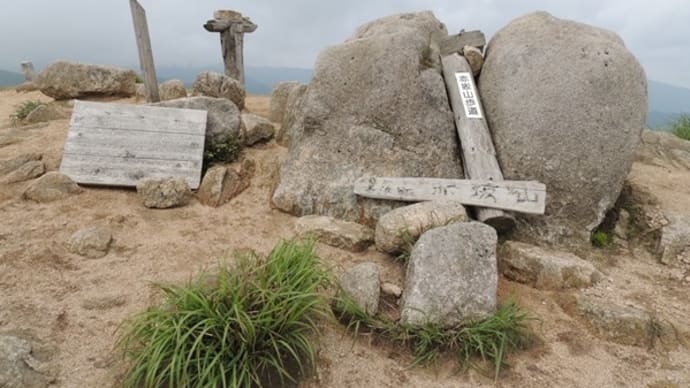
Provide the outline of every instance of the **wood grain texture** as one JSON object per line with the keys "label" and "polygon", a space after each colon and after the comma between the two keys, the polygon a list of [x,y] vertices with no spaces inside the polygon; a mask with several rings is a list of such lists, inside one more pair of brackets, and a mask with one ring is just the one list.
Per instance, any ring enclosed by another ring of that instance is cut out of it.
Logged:
{"label": "wood grain texture", "polygon": [[[477,180],[502,181],[503,176],[497,160],[494,145],[485,119],[481,113],[480,118],[468,118],[456,73],[467,73],[472,74],[472,70],[466,59],[457,53],[442,57],[443,73],[449,98],[452,108],[462,151],[463,164],[466,178]],[[479,208],[476,212],[477,219],[503,231],[512,228],[515,223],[514,218],[501,210]],[[469,77],[472,91],[479,109],[483,112],[479,95],[473,77]]]}
{"label": "wood grain texture", "polygon": [[139,180],[172,176],[184,178],[193,190],[199,187],[203,158],[207,113],[200,110],[179,109],[132,105],[98,103],[81,101],[76,101],[67,138],[65,143],[60,171],[79,183],[88,184],[118,186],[135,186]]}
{"label": "wood grain texture", "polygon": [[147,102],[159,102],[160,98],[151,45],[145,10],[136,0],[130,0],[130,5],[141,68],[144,76],[144,80],[146,91],[146,98]]}
{"label": "wood grain texture", "polygon": [[449,36],[441,40],[440,47],[441,55],[445,56],[456,53],[461,53],[466,45],[467,46],[477,47],[481,50],[486,44],[485,36],[484,33],[478,30],[468,31]]}
{"label": "wood grain texture", "polygon": [[434,178],[421,178],[371,177],[358,179],[354,186],[354,192],[359,195],[370,198],[406,201],[455,200],[467,205],[478,206],[515,211],[533,214],[543,214],[545,209],[546,186],[542,183],[529,181],[505,181],[469,180]]}

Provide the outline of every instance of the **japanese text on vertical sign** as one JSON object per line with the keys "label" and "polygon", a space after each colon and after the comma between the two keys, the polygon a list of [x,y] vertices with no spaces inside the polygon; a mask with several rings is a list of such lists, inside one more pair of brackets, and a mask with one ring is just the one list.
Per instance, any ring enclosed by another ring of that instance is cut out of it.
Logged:
{"label": "japanese text on vertical sign", "polygon": [[483,118],[477,92],[470,72],[456,72],[455,74],[459,90],[460,96],[462,100],[465,112],[466,118]]}

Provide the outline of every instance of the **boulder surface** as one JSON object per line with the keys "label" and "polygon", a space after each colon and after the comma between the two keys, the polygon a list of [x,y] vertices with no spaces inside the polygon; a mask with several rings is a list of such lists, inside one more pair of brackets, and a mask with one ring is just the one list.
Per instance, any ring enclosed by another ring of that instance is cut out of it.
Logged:
{"label": "boulder surface", "polygon": [[493,135],[498,159],[506,179],[521,180],[537,180],[546,184],[548,192],[545,216],[519,216],[518,235],[521,239],[568,245],[588,242],[592,231],[600,224],[605,214],[615,203],[630,170],[646,119],[647,106],[646,77],[640,64],[615,33],[583,24],[556,18],[545,12],[536,12],[516,19],[496,33],[489,43],[479,82],[479,87],[488,123]]}
{"label": "boulder surface", "polygon": [[358,198],[353,192],[353,181],[364,176],[414,176],[462,178],[462,171],[453,119],[440,69],[438,42],[441,36],[448,36],[445,27],[430,12],[394,15],[361,26],[350,39],[341,44],[327,48],[318,57],[313,78],[302,98],[300,128],[291,130],[287,159],[282,165],[278,184],[272,196],[272,203],[278,209],[296,215],[319,214],[374,225],[379,216],[401,204],[393,202]]}
{"label": "boulder surface", "polygon": [[129,97],[135,94],[136,73],[132,70],[123,69],[111,66],[84,64],[66,61],[58,61],[47,66],[37,77],[35,81],[42,93],[57,100],[83,97],[106,96],[116,96]]}

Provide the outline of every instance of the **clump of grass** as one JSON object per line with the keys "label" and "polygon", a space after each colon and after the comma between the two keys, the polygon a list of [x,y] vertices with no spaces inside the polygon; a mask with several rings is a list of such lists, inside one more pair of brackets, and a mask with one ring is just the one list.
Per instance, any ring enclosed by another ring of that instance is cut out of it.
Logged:
{"label": "clump of grass", "polygon": [[690,115],[681,115],[672,125],[672,133],[678,137],[682,139],[690,141]]}
{"label": "clump of grass", "polygon": [[596,247],[603,248],[610,246],[611,243],[611,239],[609,234],[604,231],[598,230],[600,231],[595,231],[592,235],[591,240],[592,244]]}
{"label": "clump of grass", "polygon": [[239,156],[241,149],[241,140],[237,137],[230,137],[223,141],[214,141],[206,145],[203,158],[203,164],[206,169],[216,164],[223,163],[229,163],[235,161]]}
{"label": "clump of grass", "polygon": [[144,79],[143,78],[140,74],[137,74],[135,78],[135,83],[138,84],[142,84],[144,83]]}
{"label": "clump of grass", "polygon": [[10,118],[14,121],[19,121],[23,120],[34,110],[38,107],[46,104],[36,100],[28,100],[23,102],[17,106],[15,112],[10,115]]}
{"label": "clump of grass", "polygon": [[406,264],[410,260],[412,251],[416,242],[415,238],[410,231],[406,230],[402,230],[399,234],[399,238],[402,240],[403,244],[400,251],[396,257],[396,259]]}
{"label": "clump of grass", "polygon": [[414,365],[431,363],[437,360],[443,352],[450,352],[456,355],[459,364],[464,367],[470,366],[480,367],[474,360],[478,359],[491,364],[494,377],[498,378],[501,368],[507,365],[505,356],[512,350],[526,347],[534,337],[526,324],[531,318],[511,298],[500,305],[494,315],[484,320],[473,322],[460,326],[447,328],[431,323],[421,326],[416,326],[399,324],[387,318],[372,317],[350,299],[342,297],[335,302],[334,310],[338,312],[339,319],[343,322],[357,335],[362,331],[369,331],[391,341],[409,346],[414,356]]}
{"label": "clump of grass", "polygon": [[321,267],[314,251],[314,241],[288,241],[278,244],[266,258],[262,259],[251,253],[239,257],[233,268],[223,264],[215,276],[204,275],[184,286],[159,286],[164,298],[162,304],[137,315],[123,326],[117,345],[132,362],[124,383],[124,387],[233,387],[278,386],[288,381],[294,381],[315,366],[315,356],[311,336],[317,332],[317,319],[329,314],[328,302],[320,290],[332,283],[330,277]]}

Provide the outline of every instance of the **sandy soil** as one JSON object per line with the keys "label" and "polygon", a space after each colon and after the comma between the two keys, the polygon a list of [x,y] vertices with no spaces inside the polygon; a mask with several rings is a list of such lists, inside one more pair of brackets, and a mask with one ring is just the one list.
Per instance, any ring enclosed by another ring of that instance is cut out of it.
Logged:
{"label": "sandy soil", "polygon": [[[87,187],[82,194],[44,205],[20,199],[27,182],[0,186],[0,333],[21,332],[43,344],[35,349],[43,370],[55,376],[55,387],[115,387],[122,372],[122,361],[112,350],[117,328],[126,318],[157,301],[152,282],[182,282],[230,257],[233,250],[249,248],[266,254],[277,241],[292,236],[294,217],[269,208],[270,180],[286,150],[272,142],[246,150],[245,155],[256,160],[258,169],[250,188],[229,203],[217,209],[204,206],[195,201],[182,209],[152,210],[142,206],[134,190]],[[474,371],[458,371],[450,358],[433,367],[409,367],[411,359],[406,350],[365,336],[354,343],[343,327],[333,322],[324,322],[318,355],[318,376],[302,384],[307,387],[465,387],[491,386],[514,387],[690,387],[690,351],[684,346],[673,349],[622,346],[596,338],[562,301],[574,293],[538,291],[500,278],[500,299],[511,295],[538,319],[532,324],[542,343],[508,358],[511,365],[497,382]],[[603,295],[620,302],[653,310],[660,318],[675,322],[687,334],[690,314],[689,284],[681,269],[662,266],[648,253],[592,250],[587,258],[606,274],[606,280],[585,293]],[[27,99],[51,100],[39,93],[18,94],[11,90],[0,91],[0,139],[12,137],[13,142],[0,142],[0,161],[28,152],[41,152],[49,170],[58,170],[68,125],[67,118],[39,128],[18,130],[7,128],[14,106]],[[635,164],[632,179],[658,193],[668,208],[683,210],[690,208],[690,170]],[[357,255],[321,245],[318,252],[335,273],[363,261],[373,260],[383,267],[383,280],[402,284],[403,268],[391,258],[372,249]],[[106,258],[89,259],[69,253],[65,244],[74,231],[100,223],[111,226],[115,240]],[[248,97],[247,110],[266,116],[268,97]]]}

